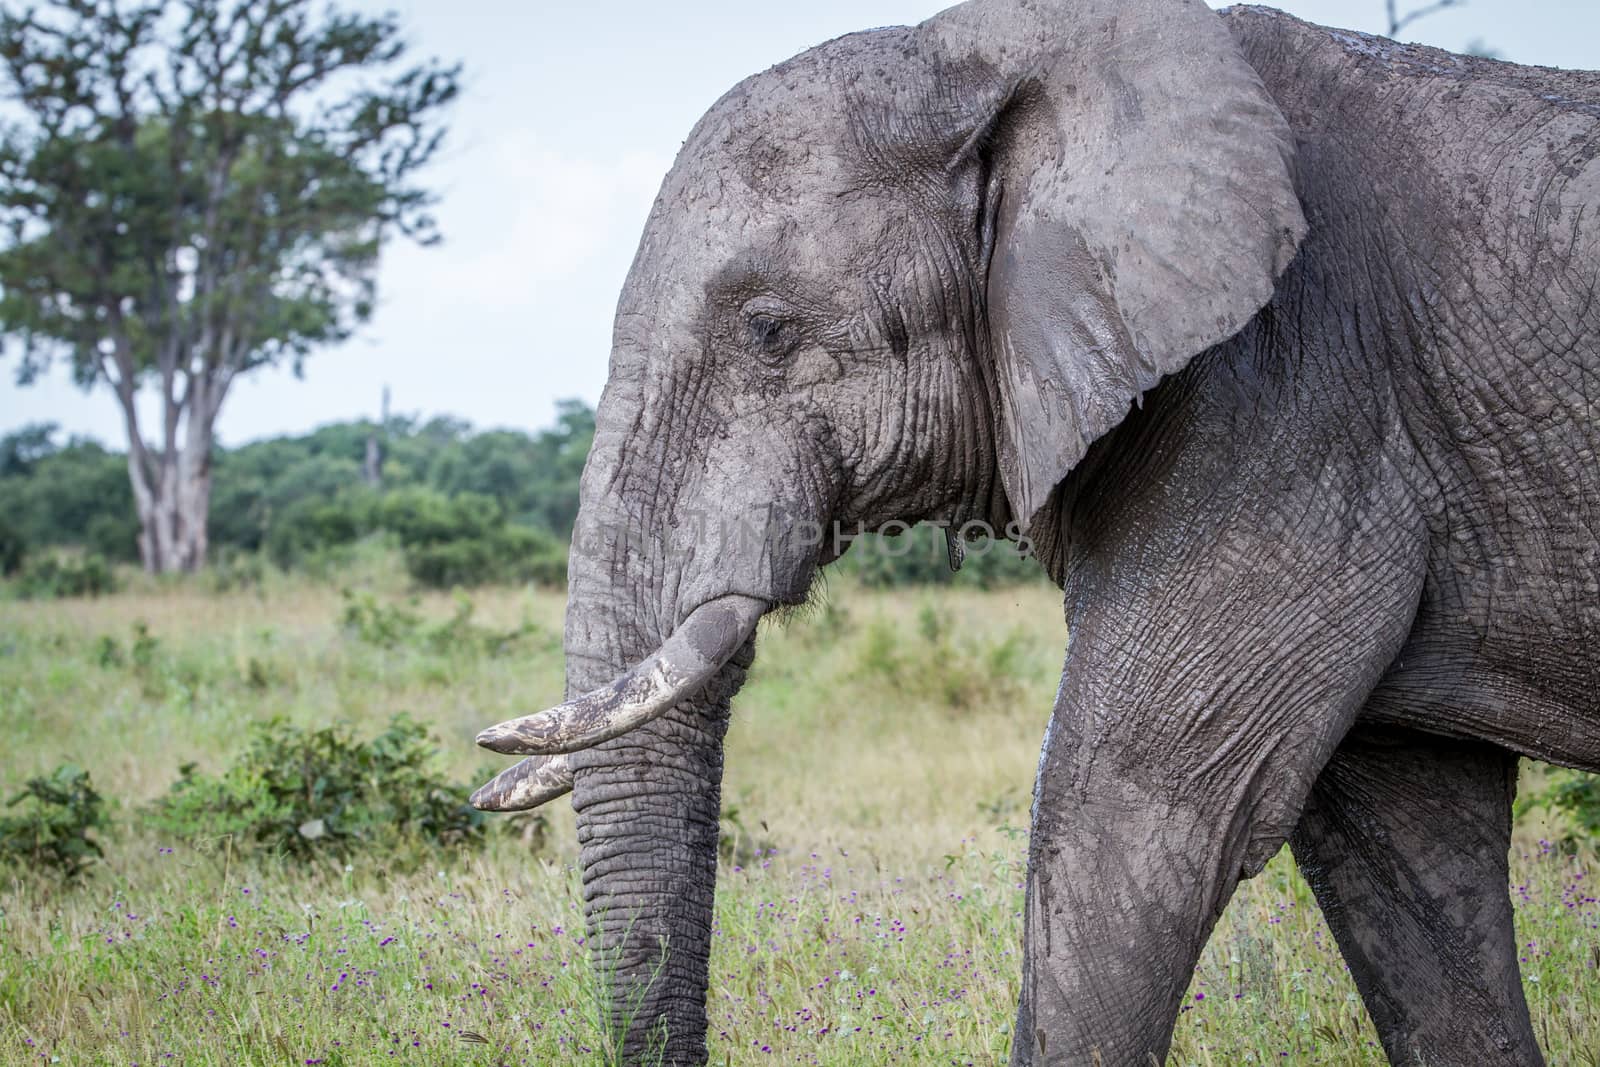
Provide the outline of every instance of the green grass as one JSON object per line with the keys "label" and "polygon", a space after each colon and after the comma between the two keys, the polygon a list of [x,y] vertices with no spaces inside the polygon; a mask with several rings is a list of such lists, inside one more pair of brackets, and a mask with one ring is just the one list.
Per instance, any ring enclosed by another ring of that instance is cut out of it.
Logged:
{"label": "green grass", "polygon": [[[0,871],[0,1064],[603,1064],[569,813],[559,801],[544,846],[498,836],[486,851],[406,869],[373,854],[344,863],[240,859],[224,842],[185,844],[157,837],[138,814],[190,759],[215,772],[241,749],[246,724],[278,714],[306,724],[342,719],[371,736],[398,710],[428,722],[441,739],[446,770],[465,781],[493,765],[470,741],[481,725],[548,705],[561,693],[560,598],[500,589],[475,595],[477,625],[527,632],[506,655],[422,640],[383,649],[343,631],[338,591],[274,579],[258,592],[142,584],[108,600],[0,605],[0,790],[69,760],[91,769],[98,789],[121,804],[105,860],[81,888],[64,889],[29,872]],[[767,630],[751,682],[736,704],[725,788],[731,860],[721,875],[709,1005],[714,1064],[1003,1064],[1018,988],[1022,861],[1029,791],[1063,646],[1059,603],[1049,590],[869,594],[841,585],[826,606]],[[1173,1064],[1382,1064],[1364,1009],[1306,887],[1283,855],[1238,893],[1206,951],[1178,1027]],[[1513,872],[1527,988],[1541,1040],[1555,1065],[1600,1065],[1600,864],[1542,848],[1536,823],[1520,828]],[[450,597],[429,596],[415,609],[436,625],[457,610]],[[357,572],[387,603],[399,597],[381,571]]]}

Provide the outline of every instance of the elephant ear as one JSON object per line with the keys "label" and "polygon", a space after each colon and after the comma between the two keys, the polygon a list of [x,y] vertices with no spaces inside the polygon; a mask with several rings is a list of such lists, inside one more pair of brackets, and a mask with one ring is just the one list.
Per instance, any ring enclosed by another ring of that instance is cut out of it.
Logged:
{"label": "elephant ear", "polygon": [[978,197],[990,217],[979,222],[989,262],[986,289],[1000,472],[1014,515],[1028,528],[1091,442],[1119,423],[1144,391],[1204,350],[1234,335],[1268,300],[1306,228],[1290,175],[1292,144],[1288,125],[1219,18],[1199,0],[972,0],[923,23],[915,30],[937,69],[965,71],[964,82],[991,86],[971,115],[972,133],[961,151],[984,153]]}

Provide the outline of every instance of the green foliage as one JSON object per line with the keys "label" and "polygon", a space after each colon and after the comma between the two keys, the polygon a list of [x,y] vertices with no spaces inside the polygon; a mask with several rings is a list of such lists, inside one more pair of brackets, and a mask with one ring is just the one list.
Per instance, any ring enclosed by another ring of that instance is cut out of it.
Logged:
{"label": "green foliage", "polygon": [[887,620],[876,620],[865,628],[857,647],[855,675],[861,680],[889,687],[902,699],[963,713],[1013,702],[1026,685],[1025,640],[1021,632],[1013,630],[997,640],[954,633],[931,601],[919,609],[915,639],[908,639],[902,630]]}
{"label": "green foliage", "polygon": [[1519,809],[1541,808],[1560,815],[1569,826],[1562,843],[1570,847],[1581,842],[1600,847],[1600,775],[1565,769],[1556,769],[1551,771],[1545,786],[1519,803]]}
{"label": "green foliage", "polygon": [[340,621],[345,632],[363,643],[386,649],[396,648],[413,640],[422,623],[421,615],[415,610],[417,601],[413,598],[404,605],[382,603],[373,594],[345,589],[340,592],[345,602]]}
{"label": "green foliage", "polygon": [[[438,419],[422,423],[395,417],[383,428],[360,422],[326,426],[301,437],[273,439],[219,452],[215,467],[210,537],[220,588],[259,585],[263,574],[257,553],[286,569],[330,570],[340,565],[343,550],[369,536],[393,532],[401,543],[415,581],[434,588],[507,580],[561,586],[565,576],[565,546],[576,513],[578,478],[593,436],[593,412],[577,401],[559,404],[556,426],[533,435],[500,430],[475,435],[460,420]],[[136,559],[138,529],[128,482],[126,457],[77,439],[61,444],[54,426],[36,424],[0,438],[0,563],[5,564],[7,545],[80,547],[118,563]],[[380,432],[386,455],[382,490],[364,484],[361,465],[368,439]]]}
{"label": "green foliage", "polygon": [[27,545],[20,532],[4,514],[0,514],[0,577],[12,577],[19,573],[27,554]]}
{"label": "green foliage", "polygon": [[428,625],[417,610],[417,601],[414,597],[403,604],[383,603],[371,593],[346,589],[341,592],[344,602],[340,622],[346,633],[363,643],[386,649],[410,647],[442,655],[498,656],[523,640],[541,632],[530,620],[510,631],[500,631],[481,626],[473,621],[475,609],[470,599],[458,592],[452,617],[438,625]]}
{"label": "green foliage", "polygon": [[238,590],[260,590],[266,578],[267,567],[259,556],[230,551],[220,552],[213,562],[206,576],[211,591],[222,594]]}
{"label": "green foliage", "polygon": [[129,387],[138,371],[175,364],[181,376],[223,369],[229,376],[344,336],[370,313],[376,254],[390,228],[432,241],[431,195],[412,182],[440,145],[438,114],[457,94],[459,71],[431,62],[400,70],[405,45],[396,19],[319,9],[311,0],[150,1],[131,5],[58,5],[54,11],[17,10],[0,17],[0,69],[19,118],[0,137],[0,213],[13,239],[0,255],[0,325],[23,344],[25,378],[58,346],[71,356],[80,382],[107,377],[109,362]]}
{"label": "green foliage", "polygon": [[566,569],[565,547],[547,534],[529,528],[504,525],[478,538],[462,538],[405,546],[405,561],[408,574],[421,585],[433,588],[480,585],[491,582],[530,582],[547,586],[564,585]]}
{"label": "green foliage", "polygon": [[157,664],[160,650],[160,640],[151,633],[148,623],[143,620],[138,620],[133,625],[134,635],[130,648],[129,660],[137,671],[148,672],[154,670]]}
{"label": "green foliage", "polygon": [[136,563],[139,559],[138,541],[140,534],[138,523],[132,514],[102,514],[94,516],[83,530],[83,544],[89,552],[111,561],[122,563]]}
{"label": "green foliage", "polygon": [[[117,399],[128,426],[130,455],[123,474],[155,501],[142,518],[152,528],[175,519],[179,502],[207,488],[189,472],[209,467],[218,412],[234,382],[260,367],[289,362],[297,371],[311,350],[347,338],[373,309],[379,251],[396,232],[429,244],[437,239],[429,193],[414,180],[442,143],[439,115],[458,93],[459,70],[430,61],[402,68],[408,50],[395,16],[350,14],[309,0],[140,0],[125,4],[56,3],[0,11],[0,92],[8,102],[8,120],[0,130],[0,334],[20,356],[16,378],[26,385],[56,358],[67,359],[80,386],[104,385]],[[189,569],[199,562],[199,536],[166,550],[165,538],[146,541],[154,570]],[[167,439],[140,430],[137,397],[152,382]],[[104,528],[105,547],[120,552],[127,540]],[[186,482],[179,496],[152,492],[176,479]]]}
{"label": "green foliage", "polygon": [[841,572],[854,575],[867,588],[888,588],[908,586],[951,585],[989,589],[1048,580],[1037,562],[1018,553],[1014,545],[1004,541],[981,541],[965,546],[965,556],[958,571],[951,570],[945,533],[939,526],[919,525],[895,538],[868,533],[855,538],[837,566]]}
{"label": "green foliage", "polygon": [[[353,547],[373,539],[399,547],[411,580],[424,588],[470,587],[499,581],[559,587],[565,583],[566,547],[576,515],[579,477],[594,434],[594,412],[577,401],[565,401],[551,428],[531,435],[507,431],[472,432],[462,420],[392,418],[381,427],[364,421],[329,425],[299,437],[271,439],[218,453],[210,530],[213,554],[237,572],[219,580],[221,588],[261,584],[261,564],[244,562],[258,552],[283,569],[334,574],[347,565]],[[10,501],[28,545],[83,544],[85,528],[95,533],[91,547],[112,559],[131,558],[134,531],[122,457],[81,441],[59,446],[50,427],[31,427],[0,440],[0,506]],[[960,572],[951,572],[944,532],[935,526],[918,526],[899,538],[859,536],[834,569],[870,588],[936,585],[988,589],[1048,581],[1036,561],[1020,556],[1008,541],[970,543]],[[381,487],[366,485],[361,471],[369,437],[380,436],[385,457]]]}
{"label": "green foliage", "polygon": [[264,540],[267,553],[278,566],[287,568],[305,564],[328,549],[349,544],[375,530],[374,503],[371,495],[360,489],[331,499],[305,498],[290,504],[272,525]]}
{"label": "green foliage", "polygon": [[128,670],[139,683],[141,694],[148,699],[161,699],[174,684],[192,689],[199,680],[199,672],[193,664],[176,663],[164,653],[160,639],[152,633],[147,622],[141,619],[132,624],[132,636],[126,651],[117,639],[109,634],[100,635],[94,643],[93,662],[103,670]]}
{"label": "green foliage", "polygon": [[55,425],[37,423],[0,438],[0,510],[23,543],[31,547],[60,546],[82,547],[118,561],[127,559],[137,549],[130,536],[126,544],[117,543],[121,532],[136,530],[134,503],[128,479],[126,456],[110,452],[95,442],[75,438],[59,444]]}
{"label": "green foliage", "polygon": [[452,497],[428,489],[410,489],[387,495],[378,507],[377,522],[382,528],[395,534],[400,542],[409,575],[421,585],[434,588],[481,585],[490,582],[534,582],[547,585],[559,584],[565,580],[565,554],[563,546],[549,533],[509,524],[499,504],[491,497],[469,492]]}
{"label": "green foliage", "polygon": [[434,769],[435,743],[423,725],[398,714],[378,736],[362,742],[344,725],[309,730],[278,718],[256,725],[245,751],[219,776],[201,774],[192,763],[181,767],[179,781],[151,809],[154,825],[183,839],[231,838],[236,846],[304,858],[324,855],[344,857],[362,850],[416,859],[417,846],[475,847],[484,843],[488,818],[465,803],[468,786],[450,782]]}
{"label": "green foliage", "polygon": [[100,794],[93,788],[88,771],[68,764],[60,766],[49,776],[28,779],[23,790],[8,801],[8,808],[17,812],[0,817],[0,863],[32,870],[49,872],[71,883],[87,873],[92,863],[103,854],[100,845],[90,834],[107,829],[109,823]]}
{"label": "green foliage", "polygon": [[778,854],[778,849],[769,836],[769,827],[764,820],[758,822],[760,833],[754,833],[745,824],[739,805],[724,803],[719,818],[718,855],[723,865],[742,869],[754,866],[767,856]]}
{"label": "green foliage", "polygon": [[116,582],[112,570],[102,557],[92,554],[76,558],[52,554],[28,559],[21,568],[15,582],[16,594],[24,599],[48,599],[103,595],[116,591]]}

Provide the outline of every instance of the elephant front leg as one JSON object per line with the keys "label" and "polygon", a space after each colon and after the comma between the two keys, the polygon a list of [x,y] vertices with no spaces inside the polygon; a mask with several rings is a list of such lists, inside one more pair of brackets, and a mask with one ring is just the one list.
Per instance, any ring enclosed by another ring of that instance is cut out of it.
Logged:
{"label": "elephant front leg", "polygon": [[[1302,749],[1299,759],[1264,757],[1219,795],[1208,796],[1201,779],[1190,779],[1190,787],[1170,791],[1160,779],[1118,774],[1086,780],[1088,795],[1061,768],[1066,731],[1057,726],[1047,752],[1036,798],[1025,911],[1023,987],[1012,1061],[1014,1065],[1099,1065],[1103,1067],[1147,1067],[1164,1061],[1184,993],[1206,939],[1240,879],[1256,872],[1285,842],[1309,777],[1304,768],[1315,759]],[[1187,771],[1168,766],[1161,771],[1176,783]]]}
{"label": "elephant front leg", "polygon": [[1035,819],[1025,913],[1023,986],[1012,1063],[1016,1065],[1088,1065],[1148,1067],[1164,1060],[1183,993],[1209,931],[1237,881],[1237,849],[1231,846],[1226,816],[1215,821],[1160,803],[1153,795],[1125,792],[1113,803],[1063,805],[1045,789],[1040,802],[1058,804]]}
{"label": "elephant front leg", "polygon": [[1167,715],[1148,716],[1139,710],[1162,704],[1092,699],[1095,682],[1073,677],[1073,656],[1043,754],[1034,805],[1024,936],[1024,979],[1012,1064],[1144,1067],[1164,1060],[1185,989],[1207,937],[1241,878],[1258,872],[1289,837],[1317,774],[1349,725],[1381,666],[1382,653],[1373,653],[1368,670],[1342,673],[1338,688],[1304,699],[1290,696],[1300,671],[1286,663],[1240,666],[1261,704],[1206,703],[1189,709],[1173,694]]}
{"label": "elephant front leg", "polygon": [[1321,568],[1265,565],[1259,577],[1215,565],[1138,582],[1121,581],[1116,566],[1077,573],[1067,587],[1071,633],[1063,680],[1042,755],[1035,792],[1024,935],[1024,980],[1012,1061],[1015,1067],[1045,1064],[1144,1067],[1163,1061],[1199,953],[1240,878],[1254,874],[1280,849],[1297,823],[1313,784],[1403,641],[1415,611],[1422,569],[1390,539],[1368,555],[1350,553]]}
{"label": "elephant front leg", "polygon": [[1320,777],[1291,842],[1297,862],[1315,892],[1393,1064],[1446,1066],[1542,1064],[1520,979],[1508,881],[1508,855],[1517,758],[1499,747],[1388,728],[1360,728],[1344,741]]}

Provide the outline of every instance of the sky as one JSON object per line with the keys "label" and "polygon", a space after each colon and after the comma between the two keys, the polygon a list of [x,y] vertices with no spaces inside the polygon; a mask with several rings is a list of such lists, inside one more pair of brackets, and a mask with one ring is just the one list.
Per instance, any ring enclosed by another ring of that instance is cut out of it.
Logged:
{"label": "sky", "polygon": [[[379,274],[379,306],[371,322],[348,342],[313,354],[299,380],[286,369],[267,369],[236,385],[220,419],[219,437],[228,445],[377,414],[385,384],[397,413],[462,416],[478,426],[533,430],[550,424],[559,398],[597,401],[605,377],[613,308],[659,182],[697,117],[738,80],[831,37],[867,27],[918,22],[948,5],[944,0],[806,0],[778,5],[752,0],[404,0],[388,3],[344,2],[346,6],[399,12],[416,50],[465,63],[465,90],[453,110],[447,146],[424,177],[442,197],[436,211],[445,241],[427,249],[397,241],[385,251]],[[1466,4],[1420,19],[1400,33],[1403,38],[1458,50],[1480,40],[1515,62],[1600,69],[1600,0],[1467,0]],[[108,390],[79,391],[61,365],[26,389],[15,384],[15,356],[0,360],[0,433],[43,420],[121,447],[121,416]],[[1373,32],[1386,29],[1384,0],[1283,0],[1278,6],[1313,22]],[[1398,0],[1402,14],[1421,4]]]}

